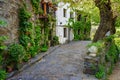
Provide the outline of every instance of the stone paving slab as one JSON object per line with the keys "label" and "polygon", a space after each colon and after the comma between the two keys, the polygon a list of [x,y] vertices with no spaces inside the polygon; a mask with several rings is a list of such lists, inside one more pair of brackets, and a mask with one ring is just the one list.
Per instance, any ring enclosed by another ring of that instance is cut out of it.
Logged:
{"label": "stone paving slab", "polygon": [[68,44],[62,45],[58,48],[55,50],[50,54],[44,57],[43,59],[32,65],[27,68],[14,76],[13,77],[8,79],[9,80],[97,80],[94,76],[83,74],[83,60],[85,59],[83,59],[86,54],[87,51],[86,46],[86,45],[90,43],[90,41],[75,41],[77,42],[72,42]]}

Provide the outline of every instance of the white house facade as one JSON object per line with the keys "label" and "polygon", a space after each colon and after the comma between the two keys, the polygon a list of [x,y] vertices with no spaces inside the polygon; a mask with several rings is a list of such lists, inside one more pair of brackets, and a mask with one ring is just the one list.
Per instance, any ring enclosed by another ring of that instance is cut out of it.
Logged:
{"label": "white house facade", "polygon": [[74,38],[73,30],[65,26],[67,25],[70,18],[74,18],[75,16],[75,12],[70,12],[73,11],[69,8],[69,4],[68,3],[64,4],[63,2],[59,2],[58,5],[58,7],[56,13],[56,21],[57,19],[56,24],[56,36],[60,37],[59,38],[59,42],[62,44],[63,44],[69,41],[72,41]]}

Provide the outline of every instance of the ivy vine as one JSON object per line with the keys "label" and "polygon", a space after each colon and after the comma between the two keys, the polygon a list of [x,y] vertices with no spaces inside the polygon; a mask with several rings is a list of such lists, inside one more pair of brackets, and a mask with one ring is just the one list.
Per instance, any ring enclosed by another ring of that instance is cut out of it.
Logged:
{"label": "ivy vine", "polygon": [[[83,16],[85,15],[81,16],[81,17],[80,21],[77,21],[73,22],[75,21],[70,19],[70,21],[69,25],[68,26],[73,29],[74,33],[74,40],[89,40],[90,38],[91,24],[89,16],[85,16],[87,15]],[[71,26],[70,24],[71,22],[72,24]]]}
{"label": "ivy vine", "polygon": [[42,0],[31,0],[31,3],[33,7],[35,13],[38,14],[42,14],[43,12],[43,11],[40,7],[40,1]]}
{"label": "ivy vine", "polygon": [[22,43],[22,47],[23,45],[27,53],[26,52],[26,56],[32,56],[32,57],[36,55],[38,50],[37,48],[36,50],[36,45],[37,41],[35,44],[35,39],[36,41],[34,34],[35,36],[36,32],[34,29],[35,28],[33,24],[30,20],[31,16],[31,14],[27,9],[26,7],[21,7],[19,11],[19,21],[20,31],[20,35],[19,40],[21,45]]}

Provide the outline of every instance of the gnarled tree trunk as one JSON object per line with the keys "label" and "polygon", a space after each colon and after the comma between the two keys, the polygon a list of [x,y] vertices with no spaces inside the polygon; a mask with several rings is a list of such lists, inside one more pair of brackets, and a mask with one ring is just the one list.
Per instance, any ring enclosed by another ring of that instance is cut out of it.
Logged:
{"label": "gnarled tree trunk", "polygon": [[99,8],[100,12],[100,24],[97,31],[96,32],[95,36],[94,37],[93,42],[97,42],[98,40],[102,40],[105,36],[105,35],[109,30],[111,34],[114,34],[115,32],[115,25],[116,17],[113,16],[113,12],[111,7],[111,3],[110,0],[108,0],[105,2],[102,0],[95,0],[95,3],[98,8]]}

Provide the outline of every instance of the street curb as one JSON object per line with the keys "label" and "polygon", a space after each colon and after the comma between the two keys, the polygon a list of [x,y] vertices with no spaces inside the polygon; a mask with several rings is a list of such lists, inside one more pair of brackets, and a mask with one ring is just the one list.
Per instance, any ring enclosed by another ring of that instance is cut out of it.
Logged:
{"label": "street curb", "polygon": [[54,51],[61,46],[59,44],[58,46],[50,47],[47,52],[41,53],[40,53],[33,58],[29,60],[26,64],[22,66],[23,67],[18,70],[12,72],[7,75],[7,80],[9,80],[9,78],[10,78],[24,70],[36,63],[46,56]]}

